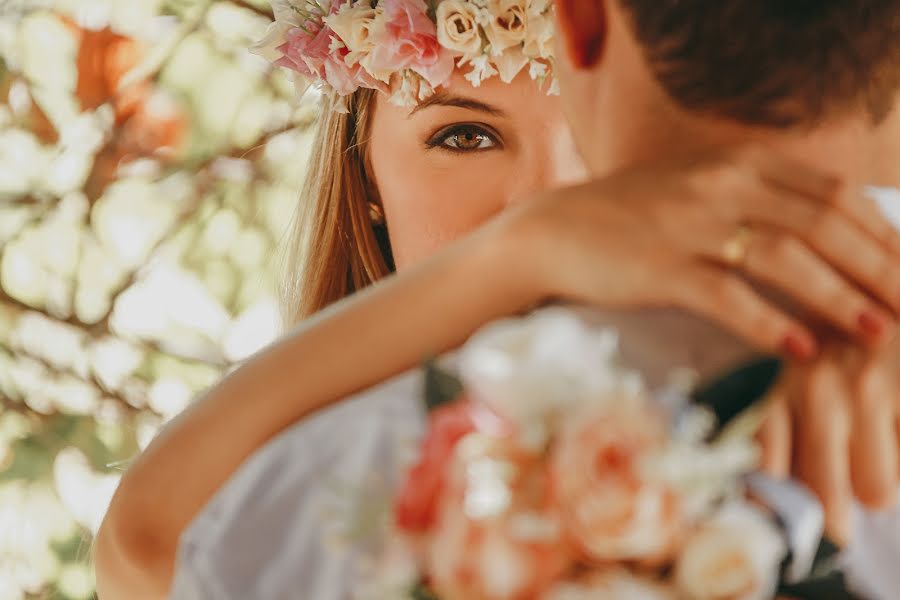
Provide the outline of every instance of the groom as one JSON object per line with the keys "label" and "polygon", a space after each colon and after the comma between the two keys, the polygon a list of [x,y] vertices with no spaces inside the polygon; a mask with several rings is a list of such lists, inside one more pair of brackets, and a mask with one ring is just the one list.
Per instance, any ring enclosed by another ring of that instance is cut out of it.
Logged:
{"label": "groom", "polygon": [[[558,27],[557,73],[562,87],[562,99],[580,151],[594,178],[637,164],[651,164],[669,157],[709,153],[752,145],[794,159],[840,179],[850,191],[887,177],[878,149],[886,147],[879,131],[892,116],[900,83],[900,0],[556,0]],[[861,348],[832,334],[824,334],[825,349],[815,361],[789,366],[772,404],[763,436],[767,466],[779,475],[787,475],[790,469],[823,500],[829,536],[842,542],[848,538],[850,506],[854,497],[873,508],[893,506],[900,473],[897,436],[900,429],[900,351],[897,343],[885,342],[875,348]],[[766,254],[763,238],[750,235],[741,249],[742,261],[755,252]],[[883,332],[886,341],[894,336],[895,320]],[[869,265],[889,277],[890,265]],[[869,202],[860,194],[858,203]]]}

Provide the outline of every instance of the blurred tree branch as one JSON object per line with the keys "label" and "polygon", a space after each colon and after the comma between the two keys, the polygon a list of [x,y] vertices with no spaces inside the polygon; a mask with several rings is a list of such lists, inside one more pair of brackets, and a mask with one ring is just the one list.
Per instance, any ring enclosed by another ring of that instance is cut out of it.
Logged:
{"label": "blurred tree branch", "polygon": [[235,5],[255,13],[258,15],[265,17],[271,20],[274,20],[274,14],[271,8],[261,8],[251,3],[244,0],[225,0]]}

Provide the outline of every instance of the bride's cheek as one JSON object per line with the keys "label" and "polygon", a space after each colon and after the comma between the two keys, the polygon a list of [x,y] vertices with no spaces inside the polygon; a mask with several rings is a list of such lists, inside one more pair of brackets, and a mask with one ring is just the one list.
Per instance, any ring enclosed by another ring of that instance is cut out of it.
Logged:
{"label": "bride's cheek", "polygon": [[395,261],[399,270],[425,259],[447,244],[469,233],[501,210],[505,203],[502,191],[490,183],[478,185],[471,180],[471,173],[458,172],[447,174],[434,173],[417,178],[416,183],[383,198]]}

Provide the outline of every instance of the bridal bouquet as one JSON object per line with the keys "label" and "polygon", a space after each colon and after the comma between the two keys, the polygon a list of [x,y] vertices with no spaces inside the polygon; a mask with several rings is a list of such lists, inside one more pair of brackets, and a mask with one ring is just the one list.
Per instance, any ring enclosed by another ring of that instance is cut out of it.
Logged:
{"label": "bridal bouquet", "polygon": [[555,308],[524,319],[499,322],[478,333],[460,352],[457,376],[432,368],[429,424],[418,455],[394,501],[394,529],[378,570],[376,597],[453,600],[712,599],[744,600],[773,598],[789,546],[769,509],[748,500],[743,476],[755,468],[758,454],[752,442],[752,427],[741,426],[741,417],[723,432],[710,412],[689,402],[676,384],[666,392],[650,394],[639,375],[619,365],[616,335],[608,330],[590,330],[570,313]]}

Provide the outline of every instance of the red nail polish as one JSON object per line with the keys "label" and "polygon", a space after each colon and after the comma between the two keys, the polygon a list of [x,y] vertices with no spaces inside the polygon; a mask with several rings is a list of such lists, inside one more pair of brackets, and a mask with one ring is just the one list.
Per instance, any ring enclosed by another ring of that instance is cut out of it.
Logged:
{"label": "red nail polish", "polygon": [[879,338],[883,336],[890,325],[887,318],[883,316],[878,312],[872,309],[868,309],[861,313],[859,317],[858,322],[861,331],[870,337],[875,338]]}
{"label": "red nail polish", "polygon": [[814,341],[806,335],[795,332],[791,332],[785,336],[783,344],[783,349],[788,353],[799,359],[804,361],[811,360],[817,355],[818,351],[817,347]]}

